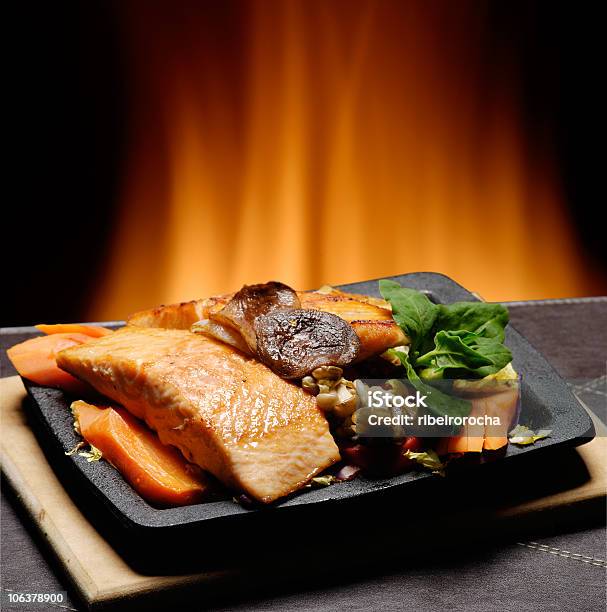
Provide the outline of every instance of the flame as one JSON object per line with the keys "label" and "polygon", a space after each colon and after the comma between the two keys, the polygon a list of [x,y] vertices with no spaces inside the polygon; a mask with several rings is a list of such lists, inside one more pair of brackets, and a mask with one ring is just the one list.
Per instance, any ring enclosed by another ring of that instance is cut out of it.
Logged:
{"label": "flame", "polygon": [[582,255],[565,208],[549,141],[530,144],[521,115],[521,94],[516,67],[508,61],[487,62],[484,20],[477,3],[305,2],[284,1],[228,4],[184,3],[180,14],[170,6],[121,4],[117,7],[130,97],[129,148],[122,202],[111,255],[89,313],[93,319],[121,318],[135,309],[235,290],[243,284],[278,279],[300,289],[417,271],[441,271],[492,301],[581,295],[597,288],[601,280]]}

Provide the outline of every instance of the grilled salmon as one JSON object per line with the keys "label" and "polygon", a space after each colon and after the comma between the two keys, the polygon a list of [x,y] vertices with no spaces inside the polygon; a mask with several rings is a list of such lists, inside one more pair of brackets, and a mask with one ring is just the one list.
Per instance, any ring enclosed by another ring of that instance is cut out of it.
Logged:
{"label": "grilled salmon", "polygon": [[148,328],[128,326],[115,333],[57,353],[57,363],[62,369],[87,382],[102,394],[121,404],[157,432],[162,442],[177,447],[187,459],[215,476],[226,485],[264,503],[271,502],[300,488],[314,476],[338,460],[340,456],[324,416],[316,406],[315,398],[296,386],[280,378],[264,365],[215,340],[183,330]]}
{"label": "grilled salmon", "polygon": [[129,316],[127,320],[127,324],[142,327],[150,327],[172,329],[189,329],[192,324],[203,319],[208,319],[210,314],[222,309],[230,300],[231,294],[204,299],[196,300],[161,306],[136,312]]}
{"label": "grilled salmon", "polygon": [[[318,310],[336,315],[352,324],[360,340],[360,348],[357,361],[361,361],[373,355],[380,354],[389,348],[409,343],[408,339],[402,330],[393,320],[389,304],[380,298],[346,293],[333,288],[326,288],[318,291],[297,292],[302,308]],[[163,306],[152,309],[136,312],[128,318],[128,324],[133,326],[184,329],[189,329],[191,325],[200,320],[212,318],[232,299],[232,293],[211,298]]]}

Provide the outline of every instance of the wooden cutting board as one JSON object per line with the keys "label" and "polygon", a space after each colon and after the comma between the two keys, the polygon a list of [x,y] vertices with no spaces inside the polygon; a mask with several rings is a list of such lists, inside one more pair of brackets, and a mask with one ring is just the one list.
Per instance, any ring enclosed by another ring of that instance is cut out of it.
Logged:
{"label": "wooden cutting board", "polygon": [[[242,578],[243,571],[237,568],[182,575],[143,575],[132,569],[99,534],[85,518],[65,491],[48,463],[26,420],[22,404],[26,393],[19,376],[0,379],[0,420],[2,427],[0,442],[0,458],[3,472],[40,532],[45,538],[85,603],[91,608],[132,603],[134,599],[145,599],[160,593],[171,594],[199,592],[218,583],[226,584]],[[515,505],[504,505],[492,511],[492,519],[505,524],[516,517],[516,525],[520,527],[522,518],[553,510],[572,508],[589,501],[605,499],[607,487],[607,450],[605,425],[593,417],[598,434],[595,439],[574,451],[588,471],[582,482],[552,495],[528,499]]]}

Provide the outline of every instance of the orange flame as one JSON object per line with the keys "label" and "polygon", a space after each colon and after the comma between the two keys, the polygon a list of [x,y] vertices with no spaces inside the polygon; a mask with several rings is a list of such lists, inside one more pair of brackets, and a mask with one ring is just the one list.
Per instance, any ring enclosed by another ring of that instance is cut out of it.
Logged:
{"label": "orange flame", "polygon": [[278,279],[301,289],[416,271],[439,270],[493,301],[579,295],[595,288],[599,282],[580,253],[564,207],[549,142],[531,148],[520,117],[520,94],[516,70],[503,61],[488,67],[484,55],[484,22],[477,3],[301,2],[242,3],[236,13],[208,14],[208,5],[188,4],[178,16],[173,8],[143,5],[136,11],[120,10],[131,98],[130,147],[123,201],[111,257],[90,314],[93,319],[121,317],[138,308],[234,290],[243,284]]}

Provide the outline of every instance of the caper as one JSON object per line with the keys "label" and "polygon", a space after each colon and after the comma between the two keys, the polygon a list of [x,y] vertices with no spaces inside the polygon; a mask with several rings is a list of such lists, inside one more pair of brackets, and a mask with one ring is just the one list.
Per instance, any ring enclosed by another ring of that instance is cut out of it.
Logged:
{"label": "caper", "polygon": [[312,376],[305,376],[302,380],[302,388],[312,394],[316,395],[319,391],[319,387],[315,380]]}
{"label": "caper", "polygon": [[342,368],[335,366],[329,365],[327,366],[321,366],[313,370],[312,374],[316,380],[326,379],[337,380],[341,378],[343,374]]}
{"label": "caper", "polygon": [[330,389],[334,389],[338,385],[340,381],[338,380],[331,379],[327,378],[323,378],[323,379],[318,380],[318,384],[327,386]]}
{"label": "caper", "polygon": [[332,390],[332,386],[327,384],[325,383],[327,382],[320,382],[318,383],[319,393],[329,394]]}
{"label": "caper", "polygon": [[335,406],[337,402],[337,392],[332,391],[328,393],[319,393],[316,397],[317,406],[324,411],[328,411],[332,410]]}

